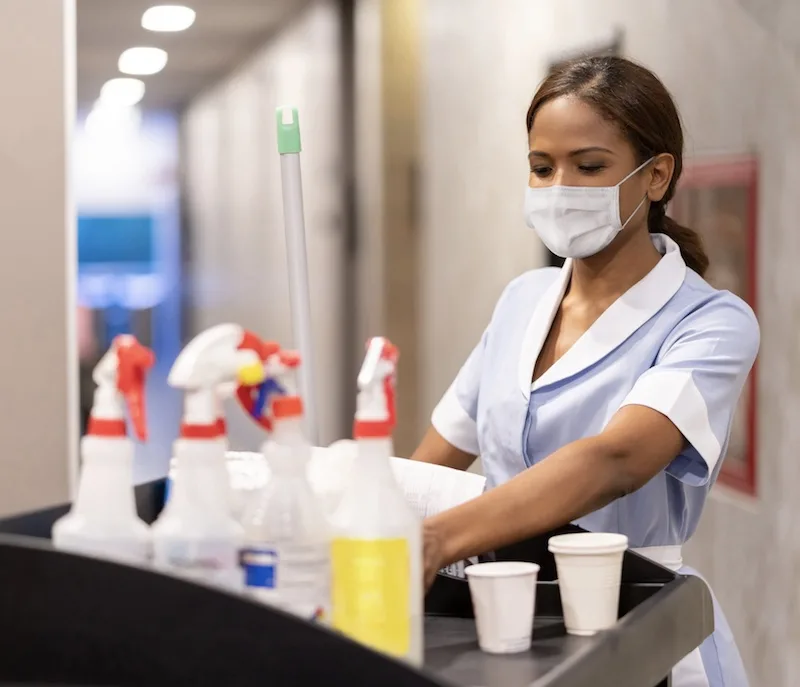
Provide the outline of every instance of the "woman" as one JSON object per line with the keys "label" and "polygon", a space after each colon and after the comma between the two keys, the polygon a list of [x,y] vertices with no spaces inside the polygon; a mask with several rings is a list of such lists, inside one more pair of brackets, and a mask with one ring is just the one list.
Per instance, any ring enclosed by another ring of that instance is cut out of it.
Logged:
{"label": "woman", "polygon": [[[413,458],[465,470],[480,454],[489,487],[481,497],[425,521],[425,560],[427,584],[444,565],[534,536],[573,521],[589,530],[624,533],[633,547],[671,569],[682,570],[681,545],[693,534],[726,450],[734,409],[759,348],[759,328],[751,308],[731,293],[714,289],[702,277],[709,264],[698,235],[665,215],[682,169],[683,135],[676,107],[662,83],[650,71],[621,58],[595,57],[566,64],[546,78],[528,110],[530,177],[525,199],[525,220],[552,252],[568,259],[562,269],[536,269],[514,280],[503,292],[487,329],[432,415],[432,425]],[[745,687],[748,682],[726,620],[717,610],[715,633],[673,670],[673,687]]]}

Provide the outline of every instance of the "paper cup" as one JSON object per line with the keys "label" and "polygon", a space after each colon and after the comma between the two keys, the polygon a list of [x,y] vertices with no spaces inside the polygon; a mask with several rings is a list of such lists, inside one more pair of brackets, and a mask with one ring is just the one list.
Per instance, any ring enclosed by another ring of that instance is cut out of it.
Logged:
{"label": "paper cup", "polygon": [[548,548],[554,554],[565,623],[567,633],[582,636],[589,636],[613,626],[617,620],[623,555],[628,546],[628,538],[620,534],[586,532],[554,536],[549,539]]}
{"label": "paper cup", "polygon": [[487,653],[504,654],[523,652],[530,649],[534,617],[537,578],[540,567],[534,563],[520,562],[492,562],[468,566],[465,571],[468,580],[475,617],[479,647]]}

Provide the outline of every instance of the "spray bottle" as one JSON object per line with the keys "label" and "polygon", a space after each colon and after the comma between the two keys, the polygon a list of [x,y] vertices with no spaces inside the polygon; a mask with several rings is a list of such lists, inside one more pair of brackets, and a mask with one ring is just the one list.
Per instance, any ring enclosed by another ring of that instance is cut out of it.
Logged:
{"label": "spray bottle", "polygon": [[81,473],[77,497],[69,513],[54,524],[52,532],[53,543],[56,548],[105,557],[136,564],[146,564],[150,553],[150,529],[137,515],[133,490],[133,470],[134,446],[127,434],[124,409],[127,403],[132,425],[138,439],[145,441],[147,436],[144,391],[146,371],[154,364],[154,354],[130,335],[122,335],[115,338],[109,350],[100,360],[93,373],[96,388],[87,433],[81,440]]}
{"label": "spray bottle", "polygon": [[[325,621],[329,612],[330,598],[330,535],[326,517],[309,483],[307,473],[312,449],[304,433],[303,403],[296,386],[296,376],[301,363],[299,353],[282,351],[269,356],[266,362],[266,379],[256,393],[261,402],[248,408],[264,428],[272,428],[272,440],[262,447],[272,475],[266,487],[254,500],[244,517],[245,541],[242,557],[247,592],[257,599],[308,620]],[[253,398],[249,393],[243,393],[239,398]],[[258,413],[261,404],[265,404],[265,413]]]}
{"label": "spray bottle", "polygon": [[[247,411],[248,417],[255,420],[267,435],[260,450],[256,451],[226,451],[226,465],[231,484],[231,492],[233,499],[233,515],[242,523],[254,499],[259,498],[269,479],[269,468],[262,449],[271,443],[272,420],[267,414],[269,397],[275,390],[275,381],[268,379],[254,387],[235,384],[223,390],[226,398],[234,396]],[[275,341],[263,341],[256,335],[246,330],[239,349],[255,351],[264,364],[273,354],[280,352],[280,347]]]}
{"label": "spray bottle", "polygon": [[394,385],[398,350],[386,338],[373,338],[368,344],[366,357],[358,377],[359,392],[354,428],[358,451],[347,487],[333,519],[332,572],[332,618],[334,628],[372,648],[417,666],[421,665],[423,657],[423,611],[422,524],[420,517],[407,501],[393,474],[390,460],[393,453],[392,431],[395,425]]}
{"label": "spray bottle", "polygon": [[241,327],[231,324],[223,324],[206,330],[193,339],[179,355],[169,374],[168,384],[185,391],[185,404],[179,439],[175,441],[174,452],[178,477],[172,487],[172,493],[161,515],[152,527],[154,563],[157,568],[209,584],[214,584],[233,590],[240,590],[242,579],[238,558],[243,532],[241,526],[232,515],[229,498],[229,481],[225,465],[226,441],[219,422],[219,386],[234,381],[255,385],[263,376],[263,363],[254,351],[238,349],[244,333]]}
{"label": "spray bottle", "polygon": [[[249,452],[230,452],[229,447],[227,422],[225,412],[225,401],[236,396],[244,389],[248,389],[252,387],[240,387],[238,380],[222,382],[217,388],[217,426],[225,448],[225,459],[219,467],[219,482],[221,489],[228,491],[225,495],[231,506],[231,511],[236,519],[241,519],[246,505],[253,473],[260,474],[263,470],[263,455]],[[238,349],[254,351],[263,362],[267,357],[281,348],[277,343],[269,341],[261,341],[254,333],[244,330]],[[176,460],[173,456],[170,463],[166,484],[164,503],[168,502],[177,475]],[[252,464],[254,460],[258,461],[257,465]],[[243,482],[247,487],[242,488]]]}
{"label": "spray bottle", "polygon": [[[227,423],[224,413],[224,400],[232,395],[229,384],[222,384],[217,390],[217,428],[227,456],[229,446],[227,432]],[[236,516],[238,511],[229,472],[227,470],[227,461],[225,458],[218,467],[219,473],[218,486],[225,493],[223,497],[229,503],[232,513]],[[177,459],[173,456],[170,460],[164,495],[164,505],[169,501],[175,481],[178,477],[177,464]]]}

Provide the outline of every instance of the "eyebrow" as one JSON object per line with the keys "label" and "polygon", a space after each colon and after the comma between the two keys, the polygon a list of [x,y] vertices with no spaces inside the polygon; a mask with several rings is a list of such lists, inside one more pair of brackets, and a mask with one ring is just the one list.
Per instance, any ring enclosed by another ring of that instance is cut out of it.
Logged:
{"label": "eyebrow", "polygon": [[[601,152],[610,154],[614,154],[613,150],[598,146],[592,146],[571,151],[569,154],[570,157],[573,157],[588,153],[597,152]],[[548,153],[541,151],[533,150],[530,151],[528,156],[529,158],[536,157],[551,157]]]}

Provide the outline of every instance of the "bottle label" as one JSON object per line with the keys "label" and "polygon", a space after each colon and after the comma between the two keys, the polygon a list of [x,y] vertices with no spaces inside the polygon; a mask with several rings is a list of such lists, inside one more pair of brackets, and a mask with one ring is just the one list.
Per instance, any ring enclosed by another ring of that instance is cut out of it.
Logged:
{"label": "bottle label", "polygon": [[245,574],[245,586],[251,590],[275,590],[277,559],[277,551],[271,548],[253,547],[242,551],[241,561]]}
{"label": "bottle label", "polygon": [[401,538],[371,540],[338,538],[333,541],[332,551],[333,583],[333,627],[351,638],[378,651],[397,657],[405,656],[410,650],[411,631],[410,612],[410,554],[407,540]]}
{"label": "bottle label", "polygon": [[216,541],[210,540],[201,542],[193,541],[177,541],[165,542],[163,546],[155,546],[154,566],[158,569],[195,581],[222,587],[230,591],[242,591],[242,571],[238,564],[235,547],[228,541]]}
{"label": "bottle label", "polygon": [[328,545],[323,542],[310,544],[263,544],[250,546],[244,549],[240,557],[248,593],[254,598],[310,621],[324,621],[328,613],[330,590],[329,582],[330,562]]}

